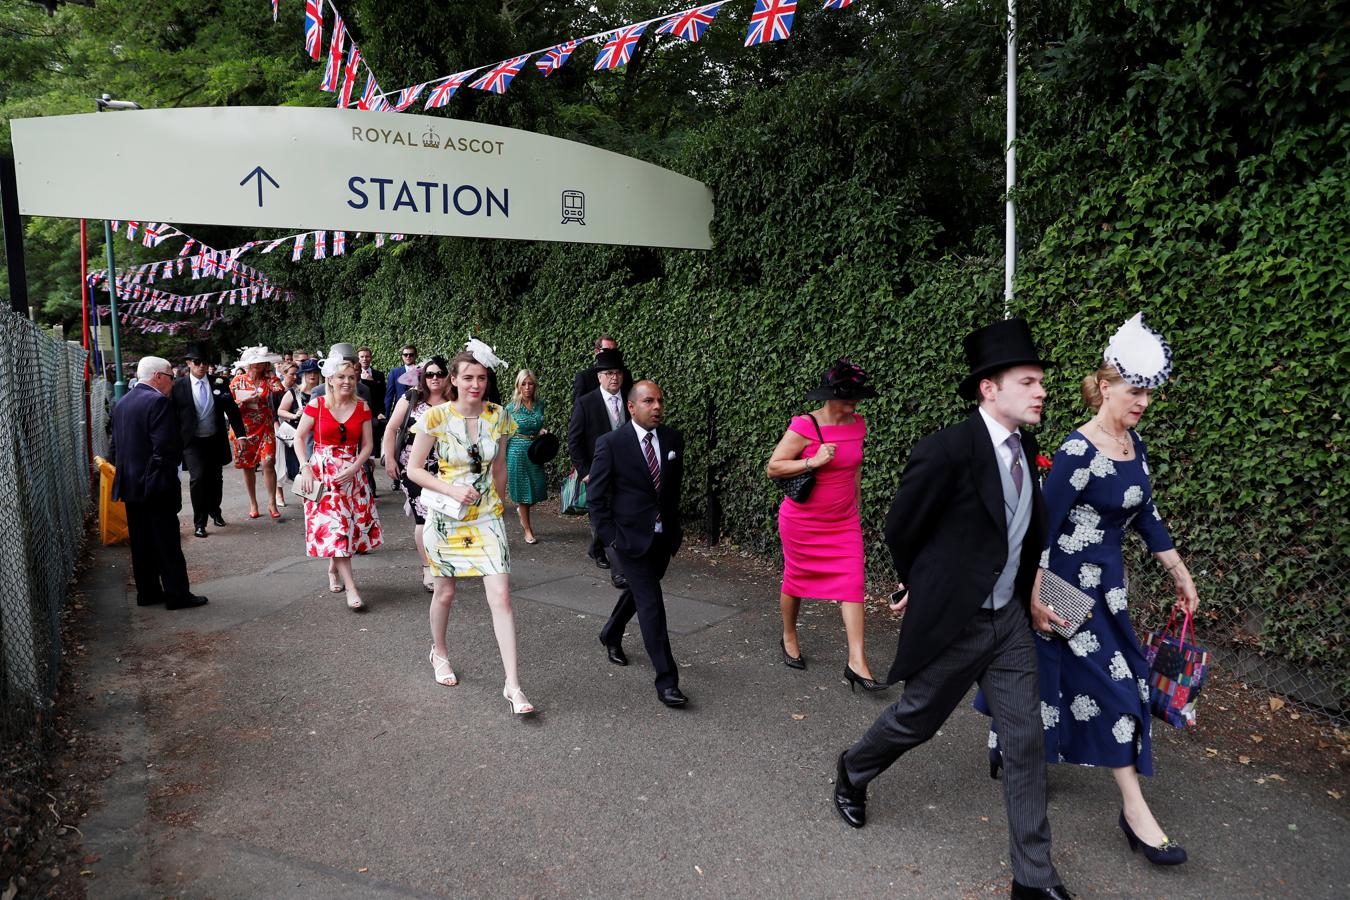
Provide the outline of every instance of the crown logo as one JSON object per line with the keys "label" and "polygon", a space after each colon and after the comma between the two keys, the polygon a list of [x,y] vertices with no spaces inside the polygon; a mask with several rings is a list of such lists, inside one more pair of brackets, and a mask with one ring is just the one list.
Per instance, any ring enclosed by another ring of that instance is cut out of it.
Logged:
{"label": "crown logo", "polygon": [[438,134],[430,126],[427,131],[422,137],[422,145],[427,148],[436,149],[440,147],[440,142]]}

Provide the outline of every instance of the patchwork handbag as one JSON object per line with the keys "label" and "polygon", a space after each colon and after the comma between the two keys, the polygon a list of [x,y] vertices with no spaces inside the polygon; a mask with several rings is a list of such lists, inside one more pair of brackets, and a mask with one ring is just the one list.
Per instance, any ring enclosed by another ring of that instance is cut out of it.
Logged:
{"label": "patchwork handbag", "polygon": [[[816,479],[816,471],[810,467],[802,472],[793,476],[772,478],[771,480],[782,490],[786,497],[798,503],[805,503],[813,490]],[[815,425],[820,444],[824,443],[823,436],[819,424],[809,412],[808,416]]]}
{"label": "patchwork handbag", "polygon": [[1095,604],[1095,599],[1049,569],[1043,571],[1039,596],[1041,602],[1053,607],[1053,611],[1068,622],[1067,627],[1052,622],[1051,626],[1054,631],[1066,640],[1073,637],[1092,614]]}
{"label": "patchwork handbag", "polygon": [[[1163,631],[1149,632],[1144,650],[1150,667],[1150,707],[1154,716],[1177,728],[1193,727],[1196,723],[1196,704],[1210,668],[1210,653],[1194,643],[1195,638],[1191,613],[1186,613],[1179,633],[1173,633],[1176,616],[1175,608]],[[1188,627],[1190,631],[1191,643],[1185,640]]]}

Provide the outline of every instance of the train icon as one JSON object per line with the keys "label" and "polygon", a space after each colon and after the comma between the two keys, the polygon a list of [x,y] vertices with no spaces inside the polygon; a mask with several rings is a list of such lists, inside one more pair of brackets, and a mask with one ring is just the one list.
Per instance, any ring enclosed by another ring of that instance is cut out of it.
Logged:
{"label": "train icon", "polygon": [[574,220],[585,226],[585,196],[583,192],[575,190],[564,190],[561,195],[562,217],[562,225]]}

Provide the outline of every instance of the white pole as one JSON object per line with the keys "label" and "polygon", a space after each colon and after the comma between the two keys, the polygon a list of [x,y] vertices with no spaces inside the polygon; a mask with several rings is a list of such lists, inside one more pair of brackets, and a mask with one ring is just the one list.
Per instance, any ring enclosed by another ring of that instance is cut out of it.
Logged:
{"label": "white pole", "polygon": [[1008,318],[1014,293],[1013,284],[1016,266],[1016,238],[1015,207],[1012,195],[1016,182],[1016,161],[1014,144],[1016,137],[1016,0],[1008,0],[1007,65],[1007,90],[1006,117],[1007,139],[1006,152],[1005,257],[1004,316]]}

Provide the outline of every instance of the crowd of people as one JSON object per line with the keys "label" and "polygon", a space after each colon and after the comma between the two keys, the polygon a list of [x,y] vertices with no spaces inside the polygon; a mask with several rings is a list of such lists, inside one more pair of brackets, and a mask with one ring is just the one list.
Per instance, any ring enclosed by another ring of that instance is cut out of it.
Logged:
{"label": "crowd of people", "polygon": [[[968,374],[956,391],[976,408],[966,420],[920,439],[911,450],[883,529],[899,581],[888,605],[905,616],[894,661],[878,679],[866,659],[860,484],[868,426],[858,405],[879,395],[861,366],[841,357],[804,394],[812,409],[793,416],[767,461],[766,474],[783,494],[777,521],[784,560],[780,595],[782,664],[797,671],[808,665],[797,624],[804,599],[838,603],[846,645],[843,675],[850,688],[878,693],[903,680],[903,693],[837,761],[833,805],[849,826],[865,826],[866,786],[905,753],[930,739],[974,684],[977,708],[990,716],[990,776],[1004,779],[1015,897],[1069,897],[1051,861],[1045,794],[1046,762],[1109,767],[1121,794],[1119,825],[1130,845],[1156,864],[1180,864],[1187,853],[1166,835],[1142,796],[1138,774],[1152,774],[1148,664],[1130,620],[1121,543],[1133,529],[1173,579],[1179,606],[1193,614],[1199,597],[1154,503],[1145,446],[1135,429],[1173,362],[1167,342],[1137,315],[1113,334],[1099,367],[1082,379],[1082,395],[1093,416],[1066,436],[1049,460],[1026,428],[1042,421],[1046,368],[1024,319],[1003,319],[964,338]],[[139,603],[183,608],[208,602],[190,591],[177,535],[178,465],[188,470],[195,536],[222,526],[222,468],[231,463],[242,472],[251,518],[258,518],[257,473],[262,470],[269,517],[281,522],[287,491],[303,499],[306,553],[328,560],[328,587],[358,613],[368,608],[353,577],[352,558],[382,545],[374,460],[404,499],[430,600],[430,667],[436,684],[456,686],[447,636],[458,578],[482,578],[504,672],[503,696],[517,716],[535,712],[519,683],[505,504],[513,502],[526,544],[540,541],[531,510],[548,495],[547,463],[560,451],[533,370],[519,368],[504,404],[497,382],[509,367],[476,338],[448,357],[405,345],[388,375],[374,367],[371,349],[338,342],[321,358],[245,347],[232,374],[212,369],[200,346],[189,346],[181,375],[163,358],[142,358],[137,383],[113,411],[115,495],[126,501]],[[667,629],[661,580],[681,544],[682,433],[664,424],[665,394],[655,381],[633,378],[615,341],[605,334],[594,342],[594,360],[575,375],[565,443],[592,528],[586,554],[621,593],[598,637],[611,664],[627,666],[623,632],[636,615],[660,702],[675,709],[687,705]]]}

